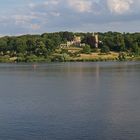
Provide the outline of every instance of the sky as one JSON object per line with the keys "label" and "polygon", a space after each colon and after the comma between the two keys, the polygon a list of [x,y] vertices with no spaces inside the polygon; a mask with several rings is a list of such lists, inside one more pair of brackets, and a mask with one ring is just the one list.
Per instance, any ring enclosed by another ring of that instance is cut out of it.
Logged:
{"label": "sky", "polygon": [[68,31],[79,32],[105,32],[109,31],[128,32],[140,32],[140,0],[0,0],[0,36],[6,35],[10,35],[33,34],[40,34],[46,32]]}

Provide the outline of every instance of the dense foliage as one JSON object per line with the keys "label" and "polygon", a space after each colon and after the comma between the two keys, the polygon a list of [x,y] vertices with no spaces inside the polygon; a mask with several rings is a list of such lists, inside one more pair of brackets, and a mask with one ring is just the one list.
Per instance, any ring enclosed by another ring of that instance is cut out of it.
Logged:
{"label": "dense foliage", "polygon": [[[19,60],[23,58],[29,59],[29,57],[34,58],[38,57],[42,57],[42,56],[46,58],[50,56],[57,49],[55,48],[59,48],[60,44],[65,43],[68,41],[72,41],[75,35],[81,37],[83,43],[87,44],[86,45],[83,50],[87,52],[85,53],[90,53],[90,47],[91,49],[95,48],[95,42],[92,37],[92,33],[82,33],[62,32],[57,32],[55,33],[45,33],[41,35],[32,35],[14,36],[8,37],[10,36],[1,37],[0,40],[0,57],[7,55],[10,57],[17,57],[20,59]],[[102,52],[116,51],[117,52],[128,52],[133,55],[140,55],[140,33],[127,33],[111,32],[108,32],[104,33],[98,33],[99,37],[99,48],[100,48]]]}
{"label": "dense foliage", "polygon": [[99,33],[100,39],[103,43],[104,45],[108,46],[111,51],[115,51],[120,52],[125,51],[133,53],[136,55],[140,54],[140,33],[125,33],[121,34],[123,33],[113,32],[109,32],[105,33]]}

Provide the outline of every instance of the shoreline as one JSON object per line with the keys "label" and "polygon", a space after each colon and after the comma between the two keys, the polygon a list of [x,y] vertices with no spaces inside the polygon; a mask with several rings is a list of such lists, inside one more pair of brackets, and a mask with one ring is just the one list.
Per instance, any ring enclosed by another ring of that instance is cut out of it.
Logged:
{"label": "shoreline", "polygon": [[48,63],[59,62],[57,63],[61,62],[59,63],[64,62],[121,62],[125,61],[123,62],[128,61],[128,62],[135,61],[140,61],[140,57],[126,58],[124,60],[120,60],[117,58],[104,58],[100,57],[100,58],[87,59],[81,58],[75,58],[64,60],[53,60],[46,58],[40,58],[32,60],[33,59],[29,60],[25,60],[25,59],[21,61],[17,61],[17,59],[10,59],[12,58],[8,59],[0,59],[0,63],[36,63],[34,62],[40,63],[44,63],[44,62]]}

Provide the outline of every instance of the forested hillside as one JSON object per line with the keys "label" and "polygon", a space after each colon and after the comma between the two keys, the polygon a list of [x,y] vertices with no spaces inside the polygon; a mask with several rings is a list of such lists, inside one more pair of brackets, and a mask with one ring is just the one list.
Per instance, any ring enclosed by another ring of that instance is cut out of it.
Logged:
{"label": "forested hillside", "polygon": [[[15,56],[15,61],[27,61],[31,58],[35,59],[40,58],[46,59],[50,59],[53,53],[55,53],[56,49],[60,49],[60,44],[65,43],[68,41],[72,41],[75,35],[76,36],[80,36],[81,38],[81,43],[83,43],[90,47],[91,51],[95,50],[94,40],[92,40],[92,33],[82,33],[62,32],[57,32],[55,33],[45,33],[41,35],[31,35],[13,36],[9,36],[1,37],[0,40],[0,59],[9,58],[14,58]],[[139,56],[140,54],[140,33],[127,33],[111,32],[108,32],[104,33],[98,33],[99,39],[98,46],[101,51],[106,52],[112,51],[115,52],[126,52],[130,54],[130,55]]]}

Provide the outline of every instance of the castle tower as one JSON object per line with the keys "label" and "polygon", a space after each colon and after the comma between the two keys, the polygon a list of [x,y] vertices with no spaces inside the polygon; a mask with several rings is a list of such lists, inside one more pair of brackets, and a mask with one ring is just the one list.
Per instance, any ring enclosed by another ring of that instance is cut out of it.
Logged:
{"label": "castle tower", "polygon": [[97,33],[93,33],[92,35],[94,38],[95,43],[95,47],[98,48],[99,41],[98,34]]}
{"label": "castle tower", "polygon": [[74,41],[73,39],[74,42],[73,43],[78,46],[80,46],[81,41],[81,37],[79,36],[74,36]]}

